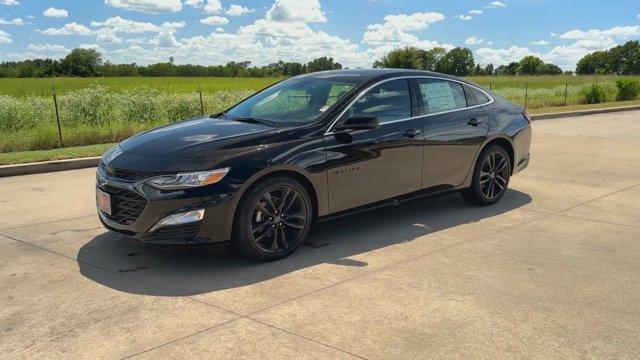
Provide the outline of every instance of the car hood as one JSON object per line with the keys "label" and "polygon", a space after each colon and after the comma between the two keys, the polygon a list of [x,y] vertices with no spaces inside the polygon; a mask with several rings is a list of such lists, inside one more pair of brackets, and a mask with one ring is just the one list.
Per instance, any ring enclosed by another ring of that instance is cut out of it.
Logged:
{"label": "car hood", "polygon": [[143,171],[181,171],[187,169],[192,170],[212,168],[239,153],[251,151],[251,147],[261,143],[260,138],[267,137],[271,134],[277,133],[277,129],[261,124],[244,123],[235,121],[202,117],[173,124],[147,131],[130,138],[120,143],[121,153],[109,160],[110,165],[119,168]]}
{"label": "car hood", "polygon": [[123,141],[120,145],[122,151],[142,155],[158,155],[179,153],[183,155],[199,150],[203,147],[222,146],[229,143],[229,140],[271,131],[273,128],[259,124],[244,123],[230,120],[214,119],[207,117],[202,117],[153,129],[142,133]]}

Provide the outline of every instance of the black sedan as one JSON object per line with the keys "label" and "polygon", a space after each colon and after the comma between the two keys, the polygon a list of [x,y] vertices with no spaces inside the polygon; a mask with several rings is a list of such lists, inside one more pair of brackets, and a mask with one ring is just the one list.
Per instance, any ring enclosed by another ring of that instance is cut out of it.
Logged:
{"label": "black sedan", "polygon": [[470,82],[442,74],[418,71],[378,69],[321,72],[290,78],[261,91],[222,113],[193,119],[148,131],[128,139],[104,154],[97,171],[96,195],[99,217],[108,229],[151,244],[230,244],[252,258],[260,260],[275,260],[289,255],[306,239],[313,221],[417,197],[460,191],[467,200],[478,205],[493,205],[505,194],[511,176],[528,166],[531,131],[529,115],[520,107]]}

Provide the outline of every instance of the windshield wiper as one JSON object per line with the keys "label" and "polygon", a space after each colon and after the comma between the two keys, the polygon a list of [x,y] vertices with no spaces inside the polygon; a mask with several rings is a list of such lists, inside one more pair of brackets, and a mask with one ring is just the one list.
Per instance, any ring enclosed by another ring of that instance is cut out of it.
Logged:
{"label": "windshield wiper", "polygon": [[248,117],[244,118],[234,118],[230,120],[241,122],[262,124],[265,125],[272,127],[276,127],[276,122],[266,119],[254,117]]}

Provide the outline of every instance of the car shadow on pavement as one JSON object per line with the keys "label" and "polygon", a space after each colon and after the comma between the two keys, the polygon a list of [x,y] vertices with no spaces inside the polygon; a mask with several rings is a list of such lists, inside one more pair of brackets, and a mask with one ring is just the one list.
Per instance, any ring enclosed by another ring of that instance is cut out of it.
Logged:
{"label": "car shadow on pavement", "polygon": [[[419,237],[497,216],[521,207],[531,202],[531,196],[515,190],[510,190],[498,204],[488,207],[471,206],[457,194],[433,198],[416,200],[400,205],[326,221],[315,225],[307,242],[290,257],[272,263],[255,263],[233,253],[214,253],[204,250],[172,250],[147,246],[112,232],[107,232],[95,237],[79,250],[77,258],[81,274],[90,279],[111,288],[128,293],[163,296],[193,295],[251,285],[315,265],[328,263],[351,267],[367,267],[368,263],[350,257],[398,244],[409,242]],[[126,276],[113,276],[115,272]]]}

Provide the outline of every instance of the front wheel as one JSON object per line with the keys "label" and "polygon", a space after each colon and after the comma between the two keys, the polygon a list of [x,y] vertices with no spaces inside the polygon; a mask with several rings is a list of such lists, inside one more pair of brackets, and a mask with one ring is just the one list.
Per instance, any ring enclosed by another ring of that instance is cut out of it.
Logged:
{"label": "front wheel", "polygon": [[509,155],[503,147],[498,145],[494,145],[482,151],[475,166],[471,187],[462,191],[463,197],[471,203],[479,205],[492,205],[499,201],[506,192],[509,183],[511,172],[511,163]]}
{"label": "front wheel", "polygon": [[306,238],[309,232],[312,221],[312,205],[307,191],[298,181],[287,177],[275,177],[264,180],[253,187],[240,203],[236,215],[233,240],[233,244],[247,256],[253,259],[263,261],[271,261],[283,258],[295,251]]}

